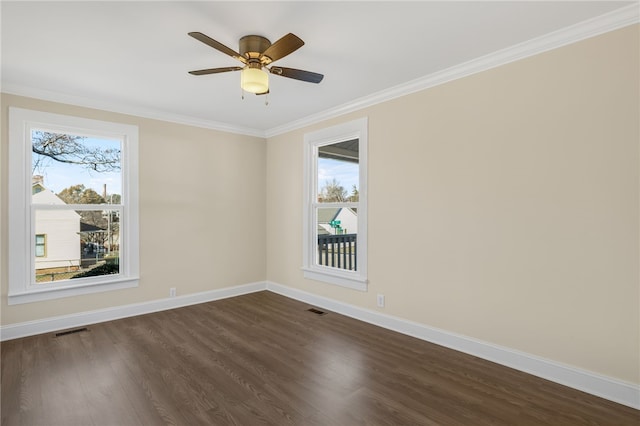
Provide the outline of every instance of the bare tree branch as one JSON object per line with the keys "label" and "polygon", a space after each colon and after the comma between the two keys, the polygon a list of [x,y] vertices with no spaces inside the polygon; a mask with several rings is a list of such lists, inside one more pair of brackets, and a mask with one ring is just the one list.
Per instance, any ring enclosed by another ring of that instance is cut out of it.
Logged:
{"label": "bare tree branch", "polygon": [[324,202],[343,202],[347,201],[348,196],[347,192],[337,179],[333,177],[332,181],[326,181],[324,186],[321,189],[320,196]]}
{"label": "bare tree branch", "polygon": [[[107,149],[96,147],[90,147],[82,143],[85,137],[63,134],[44,132],[37,131],[32,135],[32,151],[36,154],[63,163],[81,165],[86,167],[91,170],[98,172],[108,172],[120,169],[120,150],[114,149]],[[41,164],[42,159],[34,159],[34,168]]]}

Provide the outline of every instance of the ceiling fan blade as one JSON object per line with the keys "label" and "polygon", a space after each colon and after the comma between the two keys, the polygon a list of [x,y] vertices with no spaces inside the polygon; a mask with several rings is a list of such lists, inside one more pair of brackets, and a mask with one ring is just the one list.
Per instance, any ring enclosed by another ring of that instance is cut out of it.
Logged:
{"label": "ceiling fan blade", "polygon": [[220,68],[216,68],[197,70],[193,71],[189,71],[189,74],[196,75],[203,75],[219,73],[227,72],[232,71],[238,71],[244,69],[241,67],[224,67]]}
{"label": "ceiling fan blade", "polygon": [[246,64],[247,63],[246,59],[237,52],[213,39],[200,32],[189,32],[188,35],[215,49],[240,61]]}
{"label": "ceiling fan blade", "polygon": [[268,70],[273,74],[277,75],[312,83],[320,83],[324,76],[321,74],[316,73],[292,68],[278,67],[272,67]]}
{"label": "ceiling fan blade", "polygon": [[304,45],[304,41],[292,33],[289,33],[278,40],[269,47],[261,54],[261,58],[266,57],[269,59],[264,63],[268,64],[286,56],[298,49]]}

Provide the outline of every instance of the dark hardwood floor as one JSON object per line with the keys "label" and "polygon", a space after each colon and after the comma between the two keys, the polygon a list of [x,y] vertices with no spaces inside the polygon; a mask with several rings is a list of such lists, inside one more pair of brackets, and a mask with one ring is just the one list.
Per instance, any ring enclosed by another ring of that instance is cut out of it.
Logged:
{"label": "dark hardwood floor", "polygon": [[640,411],[617,404],[498,365],[330,312],[322,316],[306,311],[311,306],[268,292],[260,292],[230,299],[89,326],[87,331],[60,336],[46,334],[1,343],[1,425],[125,425],[362,425],[640,425]]}

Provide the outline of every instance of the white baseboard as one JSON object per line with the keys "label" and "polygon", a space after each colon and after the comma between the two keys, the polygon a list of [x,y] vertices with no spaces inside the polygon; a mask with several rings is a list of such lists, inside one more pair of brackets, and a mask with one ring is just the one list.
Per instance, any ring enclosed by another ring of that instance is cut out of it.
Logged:
{"label": "white baseboard", "polygon": [[4,341],[34,335],[46,333],[129,317],[177,308],[241,295],[266,290],[266,282],[257,282],[248,284],[219,289],[203,292],[140,303],[120,306],[68,315],[48,318],[9,325],[0,327],[0,341]]}
{"label": "white baseboard", "polygon": [[570,366],[522,352],[453,333],[378,312],[362,308],[268,281],[266,290],[294,299],[388,329],[478,357],[564,385],[588,393],[640,410],[640,386]]}
{"label": "white baseboard", "polygon": [[410,321],[352,305],[272,282],[258,282],[199,293],[116,307],[8,325],[0,327],[0,341],[56,331],[139,315],[177,308],[241,295],[266,290],[391,330],[475,356],[561,384],[640,410],[640,386],[615,379],[539,357]]}

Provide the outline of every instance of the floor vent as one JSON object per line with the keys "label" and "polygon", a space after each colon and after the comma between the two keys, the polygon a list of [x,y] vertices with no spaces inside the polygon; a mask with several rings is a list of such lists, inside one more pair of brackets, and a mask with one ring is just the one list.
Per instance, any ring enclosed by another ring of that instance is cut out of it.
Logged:
{"label": "floor vent", "polygon": [[328,313],[314,308],[309,308],[308,311],[318,315],[325,315]]}
{"label": "floor vent", "polygon": [[88,328],[84,327],[82,328],[81,328],[65,331],[56,333],[55,336],[55,337],[59,337],[71,334],[88,331]]}

